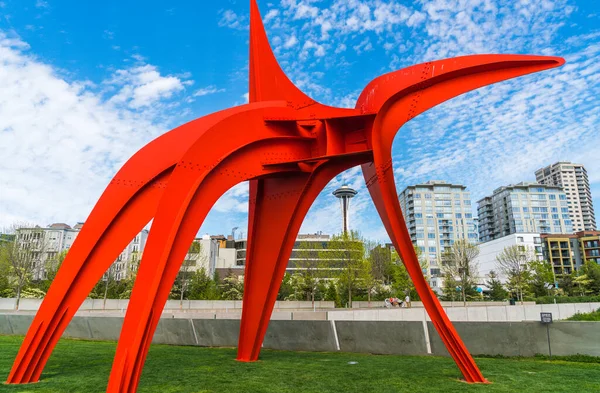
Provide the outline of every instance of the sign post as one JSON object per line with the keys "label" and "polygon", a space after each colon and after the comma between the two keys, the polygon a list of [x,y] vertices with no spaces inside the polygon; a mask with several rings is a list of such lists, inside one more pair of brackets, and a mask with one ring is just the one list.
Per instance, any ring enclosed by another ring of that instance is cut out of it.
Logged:
{"label": "sign post", "polygon": [[549,329],[549,325],[553,323],[552,314],[553,313],[545,312],[541,312],[540,315],[542,324],[546,325],[547,333],[548,346],[549,350],[549,356],[551,360],[552,355],[551,350],[551,346]]}

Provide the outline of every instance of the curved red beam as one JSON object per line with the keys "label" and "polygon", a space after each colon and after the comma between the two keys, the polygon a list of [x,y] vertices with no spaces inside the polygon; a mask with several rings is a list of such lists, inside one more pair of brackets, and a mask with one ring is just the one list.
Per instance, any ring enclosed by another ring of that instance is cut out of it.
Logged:
{"label": "curved red beam", "polygon": [[215,113],[179,127],[156,139],[133,156],[116,175],[94,208],[63,264],[28,332],[8,378],[7,383],[24,383],[37,381],[60,336],[89,292],[115,258],[143,226],[154,219],[125,319],[108,387],[108,392],[135,392],[150,343],[171,287],[188,248],[210,208],[225,191],[241,181],[250,180],[250,206],[244,298],[238,354],[240,361],[257,360],[284,272],[299,228],[313,201],[332,178],[352,166],[361,165],[371,195],[389,236],[400,254],[436,329],[467,382],[486,382],[423,276],[400,210],[392,168],[391,149],[394,137],[403,124],[435,105],[474,89],[511,78],[560,66],[565,60],[555,57],[516,55],[473,55],[424,63],[380,76],[369,83],[360,96],[354,109],[333,108],[318,103],[300,91],[284,74],[271,51],[256,3],[252,0],[250,23],[250,104]]}

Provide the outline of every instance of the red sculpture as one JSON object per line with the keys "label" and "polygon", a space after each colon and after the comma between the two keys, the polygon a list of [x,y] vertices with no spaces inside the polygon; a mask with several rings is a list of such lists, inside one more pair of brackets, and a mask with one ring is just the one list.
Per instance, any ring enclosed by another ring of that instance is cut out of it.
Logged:
{"label": "red sculpture", "polygon": [[563,58],[519,55],[475,55],[429,62],[386,74],[375,79],[362,92],[353,110],[322,105],[305,95],[285,76],[272,53],[255,1],[251,0],[249,104],[221,111],[183,125],[157,138],[134,155],[115,176],[97,203],[68,254],[29,330],[8,377],[7,383],[25,383],[37,381],[59,338],[79,307],[106,270],[128,243],[150,220],[154,219],[127,311],[109,381],[108,392],[135,392],[152,338],[165,303],[185,255],[209,210],[221,195],[239,182],[250,181],[249,222],[243,307],[237,360],[257,361],[273,307],[297,233],[310,206],[327,183],[340,172],[361,164],[369,191],[392,242],[399,252],[434,325],[467,382],[486,382],[423,276],[399,206],[392,168],[391,150],[393,138],[403,124],[430,108],[458,95],[489,84],[562,65]]}

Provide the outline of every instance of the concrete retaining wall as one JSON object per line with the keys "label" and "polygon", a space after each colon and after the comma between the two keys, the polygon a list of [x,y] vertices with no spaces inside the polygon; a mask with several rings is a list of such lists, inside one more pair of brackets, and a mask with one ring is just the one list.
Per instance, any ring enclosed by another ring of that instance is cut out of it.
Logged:
{"label": "concrete retaining wall", "polygon": [[[271,320],[264,341],[264,348],[305,351],[336,351],[387,354],[434,355],[449,356],[431,321],[337,321],[315,320]],[[477,355],[529,356],[548,353],[548,347],[546,327],[538,322],[457,322],[453,324],[471,353]],[[152,343],[217,347],[236,347],[239,338],[240,321],[235,319],[204,319],[162,318],[159,323]],[[586,354],[600,357],[600,322],[557,322],[550,325],[551,346],[554,355]],[[63,337],[93,340],[117,340],[123,323],[123,317],[76,316],[66,329]],[[24,335],[32,320],[32,314],[0,314],[0,335]]]}
{"label": "concrete retaining wall", "polygon": [[336,326],[341,352],[356,352],[380,354],[401,354],[418,355],[427,354],[427,350],[424,331],[422,322],[407,322],[397,321],[393,322],[357,321],[337,321]]}
{"label": "concrete retaining wall", "polygon": [[[509,301],[471,301],[466,303],[466,307],[473,307],[496,306],[505,306],[509,305]],[[383,306],[384,301],[371,301],[370,303],[366,301],[353,301],[352,308],[358,308],[362,309],[367,308],[379,308]],[[465,307],[464,303],[461,301],[439,301],[443,307]],[[421,301],[411,301],[411,307],[416,308],[416,307],[420,308],[424,306]],[[523,305],[534,305],[537,303],[533,302],[523,302]]]}
{"label": "concrete retaining wall", "polygon": [[[165,306],[165,310],[241,310],[242,306],[242,301],[215,300],[185,300],[181,302],[178,300],[168,300]],[[86,299],[79,309],[79,311],[92,310],[126,310],[128,305],[129,299],[90,299]],[[313,310],[313,303],[309,301],[277,301],[275,305],[275,310]],[[38,311],[43,299],[20,299],[19,311]],[[10,298],[0,298],[0,310],[15,310],[16,299]],[[331,301],[316,301],[314,304],[314,309],[335,309],[335,304]]]}
{"label": "concrete retaining wall", "polygon": [[[540,321],[540,312],[552,312],[554,320],[566,319],[578,312],[583,313],[594,311],[600,308],[600,303],[576,303],[572,304],[528,305],[501,306],[503,305],[474,307],[443,307],[451,321],[462,322],[501,322]],[[381,308],[377,309],[339,309],[326,312],[329,320],[344,321],[431,321],[423,308]]]}

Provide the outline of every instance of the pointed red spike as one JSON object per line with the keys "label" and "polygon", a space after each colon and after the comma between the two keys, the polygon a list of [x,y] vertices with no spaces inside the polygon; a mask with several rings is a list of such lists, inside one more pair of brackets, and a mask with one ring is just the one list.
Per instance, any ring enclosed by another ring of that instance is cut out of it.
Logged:
{"label": "pointed red spike", "polygon": [[257,4],[255,0],[250,0],[250,49],[249,72],[249,102],[267,101],[276,100],[285,100],[297,105],[307,106],[316,102],[301,91],[292,83],[282,70],[277,61],[270,46]]}

